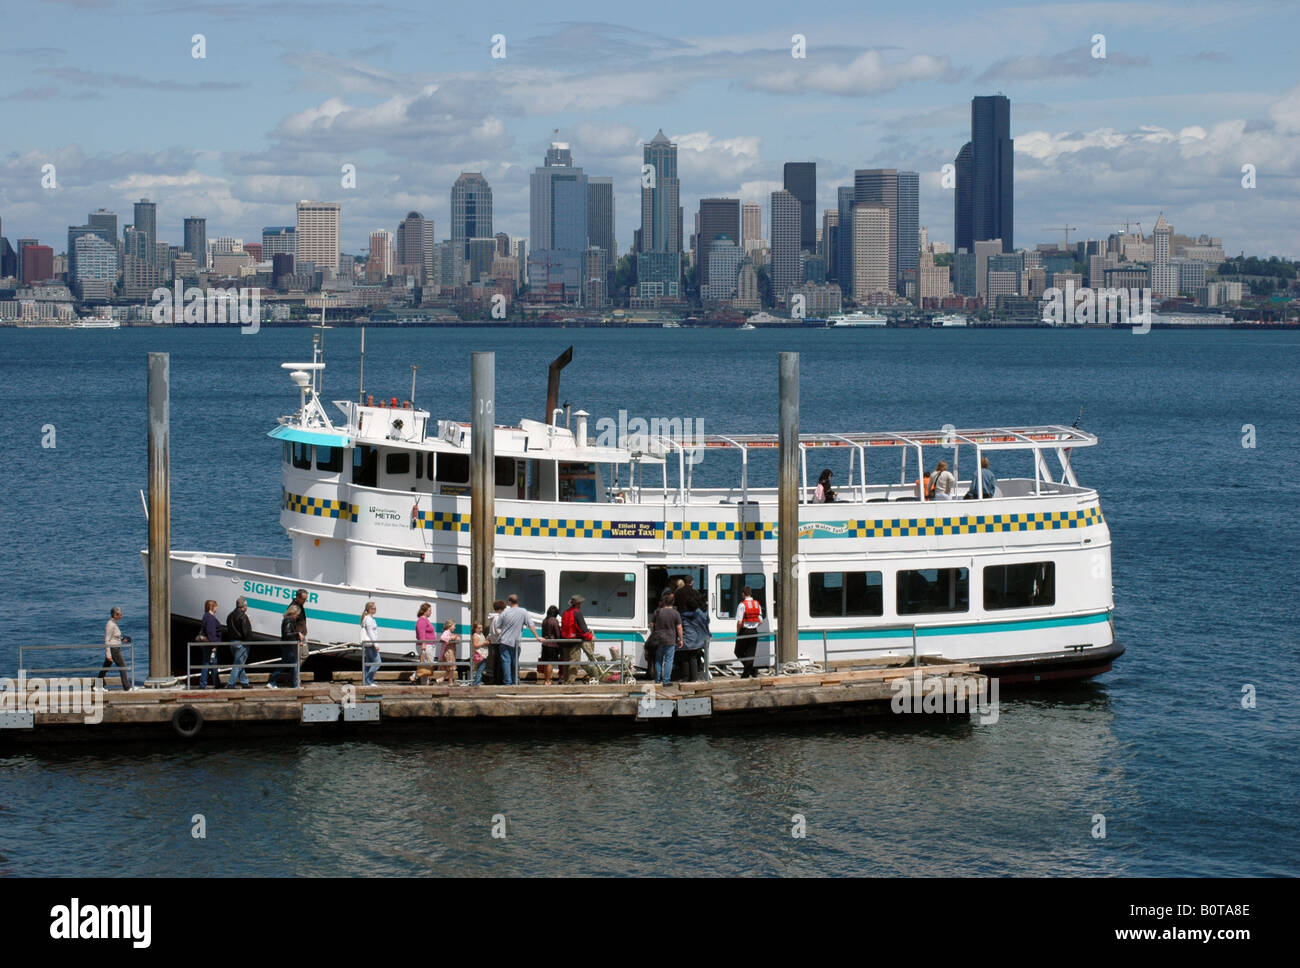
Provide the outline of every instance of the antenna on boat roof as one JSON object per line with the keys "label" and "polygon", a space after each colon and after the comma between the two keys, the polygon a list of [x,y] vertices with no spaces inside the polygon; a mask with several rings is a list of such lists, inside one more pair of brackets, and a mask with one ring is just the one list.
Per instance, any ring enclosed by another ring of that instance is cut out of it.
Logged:
{"label": "antenna on boat roof", "polygon": [[1073,429],[1078,429],[1084,412],[1084,407],[1081,405],[1079,409],[1078,415],[1072,425]]}

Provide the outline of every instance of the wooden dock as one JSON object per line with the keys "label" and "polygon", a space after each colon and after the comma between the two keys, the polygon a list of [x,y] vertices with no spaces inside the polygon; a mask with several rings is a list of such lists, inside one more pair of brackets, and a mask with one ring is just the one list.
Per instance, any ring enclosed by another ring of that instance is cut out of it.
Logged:
{"label": "wooden dock", "polygon": [[[98,713],[84,689],[68,711],[1,712],[0,747],[8,743],[140,739],[196,740],[223,737],[236,739],[271,733],[297,735],[354,735],[402,730],[534,730],[545,727],[626,730],[692,729],[758,723],[774,726],[793,721],[844,719],[879,716],[916,719],[896,712],[900,681],[920,674],[928,690],[946,700],[951,711],[955,697],[970,697],[957,706],[955,716],[973,712],[975,693],[988,685],[974,664],[932,662],[916,667],[834,668],[828,671],[750,678],[716,677],[708,681],[676,683],[666,688],[645,682],[515,686],[413,685],[395,678],[369,686],[345,679],[286,688],[98,690]],[[24,709],[23,693],[9,694],[6,710]]]}

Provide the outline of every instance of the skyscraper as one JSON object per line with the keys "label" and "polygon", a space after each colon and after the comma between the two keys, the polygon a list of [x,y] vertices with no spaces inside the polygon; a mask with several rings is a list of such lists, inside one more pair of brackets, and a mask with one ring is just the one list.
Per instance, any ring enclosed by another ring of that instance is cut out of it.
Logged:
{"label": "skyscraper", "polygon": [[399,222],[394,239],[394,272],[403,275],[410,274],[422,279],[424,270],[425,220],[419,211],[411,211]]}
{"label": "skyscraper", "polygon": [[87,224],[99,237],[114,247],[115,252],[118,248],[118,240],[117,217],[116,213],[101,208],[88,215]]}
{"label": "skyscraper", "polygon": [[388,276],[393,274],[393,259],[394,253],[393,234],[384,229],[376,229],[369,234],[369,254],[366,271],[367,278],[371,281],[381,282]]}
{"label": "skyscraper", "polygon": [[146,199],[142,199],[134,204],[134,219],[133,223],[137,232],[143,234],[147,239],[144,258],[151,263],[156,263],[156,251],[155,247],[158,240],[156,225],[157,217],[156,204]]}
{"label": "skyscraper", "polygon": [[[589,244],[601,248],[605,254],[606,278],[605,291],[607,296],[613,294],[617,255],[617,246],[615,228],[615,208],[612,177],[589,177],[587,184],[587,208]],[[507,239],[507,250],[501,254],[509,255]]]}
{"label": "skyscraper", "polygon": [[463,255],[468,253],[468,239],[493,236],[493,197],[491,187],[480,172],[462,172],[453,185],[451,192],[451,240],[460,244]]}
{"label": "skyscraper", "polygon": [[206,219],[201,217],[186,217],[183,224],[183,250],[192,256],[196,266],[200,271],[206,268],[207,258]]}
{"label": "skyscraper", "polygon": [[325,270],[329,277],[337,275],[340,263],[340,235],[341,203],[302,200],[297,205],[296,247],[297,251],[296,266],[309,261],[319,270]]}
{"label": "skyscraper", "polygon": [[893,216],[889,207],[880,201],[854,202],[853,211],[853,296],[858,303],[865,303],[874,297],[892,292],[894,279],[891,267],[897,257],[892,231]]}
{"label": "skyscraper", "polygon": [[954,210],[954,251],[964,250],[973,255],[972,188],[972,170],[971,166],[972,146],[968,141],[960,150],[954,161],[955,175]]}
{"label": "skyscraper", "polygon": [[570,147],[567,143],[553,142],[546,153],[543,165],[535,169],[530,179],[530,276],[536,270],[542,288],[562,286],[562,290],[552,289],[566,300],[582,298],[589,242],[588,221],[587,177],[582,169],[574,166]]}
{"label": "skyscraper", "polygon": [[957,246],[972,249],[975,242],[1001,238],[1004,252],[1014,250],[1013,230],[1014,208],[1013,200],[1014,142],[1010,135],[1010,100],[1002,95],[973,97],[971,104],[971,140],[958,155],[956,163],[957,189],[954,236]]}
{"label": "skyscraper", "polygon": [[889,270],[892,288],[896,288],[898,269],[898,195],[899,173],[896,169],[870,169],[855,171],[855,203],[875,203],[884,205],[890,213]]}
{"label": "skyscraper", "polygon": [[262,247],[263,259],[272,260],[275,254],[287,254],[291,256],[296,256],[296,230],[294,226],[269,226],[262,229]]}
{"label": "skyscraper", "polygon": [[[738,199],[724,198],[707,198],[700,201],[697,241],[697,251],[699,255],[699,264],[696,278],[701,290],[713,280],[708,275],[713,241],[723,237],[734,242],[740,237],[740,204]],[[727,271],[732,275],[727,284],[734,283],[734,274],[731,269],[738,271],[739,261]],[[738,248],[742,255],[744,250]]]}
{"label": "skyscraper", "polygon": [[1179,265],[1170,261],[1171,241],[1174,229],[1160,212],[1153,230],[1153,244],[1154,248],[1151,273],[1151,286],[1154,296],[1168,298],[1176,297],[1180,292]]}
{"label": "skyscraper", "polygon": [[839,227],[837,253],[836,277],[845,296],[850,296],[852,292],[854,273],[854,258],[853,254],[854,234],[854,226],[852,208],[854,203],[855,185],[838,187],[837,193],[838,223]]}
{"label": "skyscraper", "polygon": [[910,171],[898,171],[898,202],[895,215],[895,231],[897,246],[897,292],[915,300],[919,295],[919,173]]}
{"label": "skyscraper", "polygon": [[747,252],[751,249],[751,242],[755,245],[760,244],[762,239],[761,218],[761,207],[759,203],[750,202],[742,205],[742,235],[741,240],[743,249]]}
{"label": "skyscraper", "polygon": [[789,191],[779,190],[771,194],[770,224],[771,276],[774,297],[783,303],[788,297],[790,290],[801,283],[800,258],[802,233],[800,200]]}
{"label": "skyscraper", "polygon": [[784,166],[784,189],[800,201],[801,230],[800,245],[802,251],[815,251],[817,222],[816,209],[816,162],[787,162]]}
{"label": "skyscraper", "polygon": [[828,280],[833,281],[838,278],[838,236],[839,216],[838,209],[826,209],[822,215],[822,233],[819,254],[824,262]]}
{"label": "skyscraper", "polygon": [[682,236],[680,193],[680,185],[677,174],[677,146],[668,139],[660,128],[652,140],[643,146],[641,205],[640,253],[638,259],[638,290],[641,297],[660,296],[676,297],[680,295]]}

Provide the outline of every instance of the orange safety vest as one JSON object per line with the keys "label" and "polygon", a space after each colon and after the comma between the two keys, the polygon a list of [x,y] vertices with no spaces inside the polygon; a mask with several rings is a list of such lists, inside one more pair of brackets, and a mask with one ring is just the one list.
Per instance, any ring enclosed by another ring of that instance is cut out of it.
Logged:
{"label": "orange safety vest", "polygon": [[744,613],[743,624],[747,627],[757,628],[762,619],[762,615],[761,606],[753,598],[743,600]]}

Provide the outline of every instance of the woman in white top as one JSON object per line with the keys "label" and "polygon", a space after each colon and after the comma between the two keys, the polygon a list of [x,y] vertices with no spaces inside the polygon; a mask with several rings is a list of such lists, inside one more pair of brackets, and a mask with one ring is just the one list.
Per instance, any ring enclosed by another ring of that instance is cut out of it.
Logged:
{"label": "woman in white top", "polygon": [[363,670],[363,686],[373,686],[375,675],[380,667],[381,661],[377,645],[378,641],[378,626],[375,617],[377,610],[377,604],[373,601],[366,603],[360,622],[363,631],[364,647]]}
{"label": "woman in white top", "polygon": [[946,461],[941,461],[937,464],[934,480],[934,494],[936,500],[952,500],[955,496],[956,479],[947,469]]}

